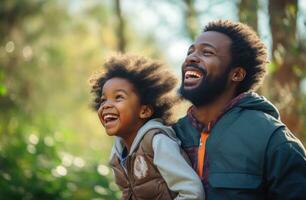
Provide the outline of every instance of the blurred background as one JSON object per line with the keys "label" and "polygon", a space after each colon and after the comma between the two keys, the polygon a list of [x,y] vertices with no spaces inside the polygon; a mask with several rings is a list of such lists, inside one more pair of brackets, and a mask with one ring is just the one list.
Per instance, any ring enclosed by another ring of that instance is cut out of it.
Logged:
{"label": "blurred background", "polygon": [[[0,0],[0,200],[88,200],[96,200],[119,199],[118,190],[112,179],[112,174],[107,163],[113,140],[105,134],[94,111],[89,107],[91,101],[89,76],[101,68],[105,57],[114,52],[127,52],[139,54],[164,61],[179,77],[181,64],[190,44],[206,23],[214,19],[229,19],[247,23],[255,29],[269,48],[270,57],[269,74],[262,88],[259,92],[267,97],[280,109],[282,119],[305,145],[306,136],[306,0],[235,0],[231,1],[221,0],[149,0]],[[184,109],[178,109],[175,115],[176,119],[184,114]]]}

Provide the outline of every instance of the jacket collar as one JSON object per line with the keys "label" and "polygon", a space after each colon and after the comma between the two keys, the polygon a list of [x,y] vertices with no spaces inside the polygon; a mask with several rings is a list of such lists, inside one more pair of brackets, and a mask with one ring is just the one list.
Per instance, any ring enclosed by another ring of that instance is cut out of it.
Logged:
{"label": "jacket collar", "polygon": [[240,94],[234,98],[227,104],[223,110],[216,119],[212,121],[209,124],[211,125],[205,124],[204,124],[198,121],[194,114],[195,106],[193,105],[190,107],[189,108],[187,112],[187,117],[190,122],[191,122],[192,126],[198,130],[199,132],[203,132],[203,131],[207,132],[211,131],[207,129],[211,129],[216,122],[229,110],[235,106],[240,100],[247,96],[248,92],[245,92]]}

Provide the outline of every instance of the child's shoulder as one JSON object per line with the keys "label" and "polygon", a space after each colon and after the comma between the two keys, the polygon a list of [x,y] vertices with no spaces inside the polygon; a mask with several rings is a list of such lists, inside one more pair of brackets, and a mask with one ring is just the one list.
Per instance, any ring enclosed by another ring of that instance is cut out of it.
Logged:
{"label": "child's shoulder", "polygon": [[144,136],[141,142],[141,146],[144,151],[150,153],[154,154],[153,149],[153,138],[158,135],[162,134],[168,137],[168,135],[165,130],[164,130],[160,128],[155,128],[148,130],[146,134]]}

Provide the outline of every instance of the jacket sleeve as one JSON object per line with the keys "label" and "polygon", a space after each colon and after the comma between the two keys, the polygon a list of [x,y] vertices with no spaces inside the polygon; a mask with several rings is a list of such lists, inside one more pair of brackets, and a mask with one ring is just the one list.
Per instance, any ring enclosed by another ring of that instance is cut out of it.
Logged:
{"label": "jacket sleeve", "polygon": [[189,165],[180,152],[180,148],[177,142],[162,134],[159,134],[154,136],[152,143],[154,154],[154,163],[157,167],[162,176],[166,182],[170,190],[179,194],[174,200],[204,200],[205,196],[203,187],[200,179],[194,170]]}
{"label": "jacket sleeve", "polygon": [[306,199],[305,193],[306,185],[306,161],[305,150],[303,146],[298,139],[293,136],[288,129],[283,127],[276,130],[270,140],[267,151],[265,172],[266,174],[268,186],[268,199],[283,200],[299,200]]}

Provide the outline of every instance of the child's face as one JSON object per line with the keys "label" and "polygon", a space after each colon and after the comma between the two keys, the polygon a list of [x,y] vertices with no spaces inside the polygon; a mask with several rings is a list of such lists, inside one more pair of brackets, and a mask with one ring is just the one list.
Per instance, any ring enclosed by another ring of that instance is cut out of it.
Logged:
{"label": "child's face", "polygon": [[108,80],[104,85],[102,89],[101,103],[100,107],[98,111],[98,115],[102,124],[105,128],[108,135],[112,136],[114,135],[126,138],[137,133],[138,129],[142,126],[147,115],[143,115],[147,110],[146,106],[140,104],[140,100],[137,94],[133,85],[127,79],[114,77]]}

